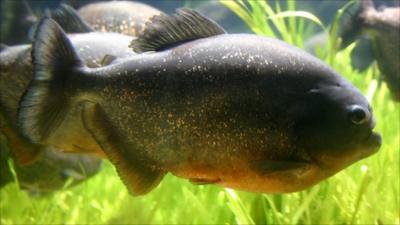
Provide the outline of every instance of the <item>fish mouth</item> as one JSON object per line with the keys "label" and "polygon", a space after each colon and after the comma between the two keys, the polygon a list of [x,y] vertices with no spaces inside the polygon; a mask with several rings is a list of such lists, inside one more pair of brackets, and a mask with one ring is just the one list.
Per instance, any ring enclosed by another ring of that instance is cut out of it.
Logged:
{"label": "fish mouth", "polygon": [[369,156],[377,152],[380,148],[382,144],[382,138],[380,134],[381,133],[375,132],[373,131],[376,126],[376,121],[374,117],[372,115],[369,126],[370,127],[370,131],[369,133],[363,141],[363,148],[369,153],[365,156]]}
{"label": "fish mouth", "polygon": [[377,152],[380,148],[382,144],[382,138],[380,134],[376,132],[371,131],[369,135],[367,136],[363,142],[363,147],[368,153],[365,157],[373,154]]}

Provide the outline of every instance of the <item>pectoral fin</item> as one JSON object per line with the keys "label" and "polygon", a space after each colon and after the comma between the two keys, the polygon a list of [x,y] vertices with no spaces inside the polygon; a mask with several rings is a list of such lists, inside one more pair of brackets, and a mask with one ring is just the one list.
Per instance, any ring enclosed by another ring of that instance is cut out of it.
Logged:
{"label": "pectoral fin", "polygon": [[101,61],[101,66],[105,66],[110,65],[113,61],[117,59],[117,57],[113,55],[107,55],[109,54],[105,55]]}
{"label": "pectoral fin", "polygon": [[136,150],[132,145],[127,144],[125,140],[113,126],[108,117],[100,106],[100,105],[93,103],[87,102],[84,104],[82,117],[84,125],[102,148],[109,159],[114,165],[120,177],[132,195],[136,196],[146,194],[156,187],[160,182],[165,174],[165,172],[161,171],[148,163]]}
{"label": "pectoral fin", "polygon": [[198,185],[202,185],[215,184],[221,181],[221,179],[217,178],[218,179],[213,179],[193,178],[188,180],[193,184]]}
{"label": "pectoral fin", "polygon": [[254,169],[262,173],[285,172],[283,171],[285,171],[301,169],[305,169],[313,164],[306,162],[285,161],[282,161],[264,160],[266,161],[259,161],[254,163]]}

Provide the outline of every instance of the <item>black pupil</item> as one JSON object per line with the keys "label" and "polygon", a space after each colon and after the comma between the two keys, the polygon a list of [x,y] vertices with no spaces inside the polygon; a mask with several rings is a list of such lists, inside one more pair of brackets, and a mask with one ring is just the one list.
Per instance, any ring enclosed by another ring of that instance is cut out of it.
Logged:
{"label": "black pupil", "polygon": [[352,113],[353,115],[353,121],[355,122],[359,122],[357,123],[363,122],[366,117],[366,113],[365,112],[362,108],[355,108]]}

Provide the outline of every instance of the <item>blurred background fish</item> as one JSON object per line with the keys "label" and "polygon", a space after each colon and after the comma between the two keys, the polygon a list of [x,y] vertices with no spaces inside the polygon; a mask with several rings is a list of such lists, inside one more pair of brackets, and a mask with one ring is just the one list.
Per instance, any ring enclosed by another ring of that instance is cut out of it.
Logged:
{"label": "blurred background fish", "polygon": [[104,32],[115,32],[133,36],[135,36],[143,30],[148,19],[153,16],[158,15],[162,13],[161,11],[149,5],[142,3],[138,2],[124,1],[113,1],[109,2],[104,2],[94,3],[83,6],[79,9],[79,13],[83,19],[87,22],[92,25],[93,29]]}
{"label": "blurred background fish", "polygon": [[[382,80],[386,83],[391,92],[394,101],[400,102],[400,26],[400,6],[394,7],[386,7],[382,6],[376,9],[372,0],[361,0],[355,2],[347,8],[342,19],[342,23],[338,34],[342,41],[340,48],[344,48],[353,42],[357,42],[352,54],[356,54],[360,51],[365,55],[368,60],[365,65],[357,69],[364,69],[375,60],[382,76]],[[353,65],[358,63],[353,59]]]}
{"label": "blurred background fish", "polygon": [[[0,143],[0,188],[16,180],[19,184],[20,188],[35,194],[42,194],[73,186],[82,182],[94,175],[98,173],[102,166],[102,161],[100,158],[85,154],[75,154],[63,153],[58,150],[50,148],[46,148],[36,162],[30,165],[23,166],[16,163],[13,164],[13,168],[9,163],[9,159],[13,158],[6,145],[7,142],[2,135]],[[15,173],[15,178],[13,173]]]}

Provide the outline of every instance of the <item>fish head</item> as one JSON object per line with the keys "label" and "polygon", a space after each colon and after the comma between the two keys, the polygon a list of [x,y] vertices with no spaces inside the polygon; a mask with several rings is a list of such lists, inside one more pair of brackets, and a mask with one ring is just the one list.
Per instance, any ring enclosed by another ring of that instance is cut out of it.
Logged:
{"label": "fish head", "polygon": [[298,116],[295,126],[295,132],[301,147],[305,150],[313,161],[320,166],[322,170],[328,171],[332,174],[363,158],[367,157],[378,151],[381,145],[381,138],[380,134],[373,131],[376,124],[372,109],[365,97],[353,86],[342,78],[338,79],[325,79],[309,90],[306,94],[303,111]]}

